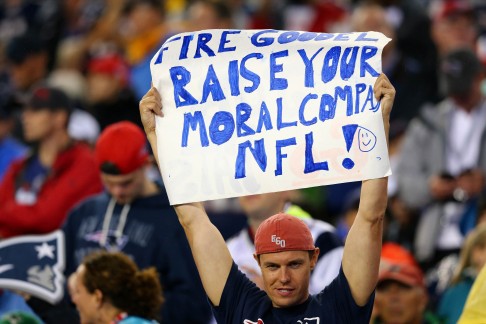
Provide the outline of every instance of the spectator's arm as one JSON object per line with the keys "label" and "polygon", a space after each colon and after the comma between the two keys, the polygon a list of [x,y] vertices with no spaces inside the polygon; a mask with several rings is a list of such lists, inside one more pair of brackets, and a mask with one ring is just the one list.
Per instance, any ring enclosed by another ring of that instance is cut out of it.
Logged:
{"label": "spectator's arm", "polygon": [[[210,221],[205,211],[202,203],[194,203],[190,204],[175,205],[175,210],[186,234],[199,274],[205,290],[210,300],[215,306],[219,305],[221,296],[233,262],[231,256],[224,240],[221,234],[218,230]],[[160,94],[153,86],[142,99],[140,102],[140,107],[141,119],[148,139],[152,148],[156,160],[158,160],[157,149],[157,140],[155,132],[155,115],[162,116],[162,107]]]}
{"label": "spectator's arm", "polygon": [[[343,257],[343,271],[348,281],[354,299],[357,304],[361,306],[366,304],[375,287],[377,282],[378,272],[382,242],[383,219],[387,203],[387,178],[378,178],[380,179],[365,180],[362,184],[359,208],[356,218],[350,230],[346,240]],[[375,97],[381,101],[381,106],[386,137],[388,141],[389,123],[389,118],[395,95],[395,90],[385,75],[381,74],[375,82],[374,89]]]}

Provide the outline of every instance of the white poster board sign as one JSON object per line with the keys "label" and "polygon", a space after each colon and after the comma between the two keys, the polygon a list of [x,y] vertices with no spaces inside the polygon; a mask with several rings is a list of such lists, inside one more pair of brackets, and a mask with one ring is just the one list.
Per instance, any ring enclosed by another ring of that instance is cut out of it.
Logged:
{"label": "white poster board sign", "polygon": [[381,51],[390,40],[378,32],[335,34],[269,30],[206,30],[175,35],[166,41],[151,61],[152,84],[161,92],[164,118],[157,117],[156,126],[160,167],[171,204],[209,200],[294,189],[382,177],[391,174],[380,106],[373,94],[373,84],[381,70]]}

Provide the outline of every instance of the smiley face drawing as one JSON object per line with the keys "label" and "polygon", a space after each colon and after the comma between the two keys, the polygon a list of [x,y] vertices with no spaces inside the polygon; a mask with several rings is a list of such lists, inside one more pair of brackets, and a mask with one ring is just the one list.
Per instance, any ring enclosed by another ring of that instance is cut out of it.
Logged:
{"label": "smiley face drawing", "polygon": [[349,153],[356,134],[357,132],[357,136],[358,146],[359,150],[363,152],[368,152],[372,150],[376,145],[377,141],[377,137],[373,132],[366,128],[355,124],[349,124],[342,127],[344,137],[346,144],[346,148]]}
{"label": "smiley face drawing", "polygon": [[[368,152],[372,150],[376,146],[377,142],[377,137],[373,132],[368,129],[357,124],[350,124],[342,126],[342,129],[345,141],[347,153],[348,151],[349,153],[357,132],[358,149],[362,152]],[[354,168],[355,164],[353,160],[347,157],[342,161],[342,165],[345,169],[350,170]],[[379,157],[376,158],[380,159]]]}
{"label": "smiley face drawing", "polygon": [[359,126],[358,129],[358,146],[360,151],[364,152],[368,152],[372,150],[376,145],[377,141],[377,138],[375,134],[369,130],[363,127]]}

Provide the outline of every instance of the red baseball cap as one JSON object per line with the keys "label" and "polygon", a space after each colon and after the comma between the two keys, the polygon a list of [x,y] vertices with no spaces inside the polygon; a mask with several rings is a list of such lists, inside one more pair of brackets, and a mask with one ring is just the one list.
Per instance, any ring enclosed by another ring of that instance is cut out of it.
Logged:
{"label": "red baseball cap", "polygon": [[95,153],[96,161],[100,170],[105,173],[114,174],[129,174],[141,167],[147,162],[149,155],[147,148],[145,135],[141,129],[133,123],[126,121],[122,121],[113,124],[105,128],[98,138],[95,149]]}
{"label": "red baseball cap", "polygon": [[265,220],[258,228],[255,235],[255,253],[258,255],[268,253],[272,253],[286,251],[310,251],[315,249],[313,238],[307,225],[300,219],[294,216],[282,213],[279,213]]}
{"label": "red baseball cap", "polygon": [[419,267],[411,264],[403,263],[383,262],[383,260],[378,278],[378,285],[385,281],[396,281],[404,284],[411,287],[420,287],[425,288],[425,284],[424,277],[423,273]]}
{"label": "red baseball cap", "polygon": [[403,263],[408,264],[414,266],[418,266],[418,264],[414,257],[412,253],[399,244],[392,242],[386,242],[382,244],[381,259],[381,263],[387,264],[392,263]]}
{"label": "red baseball cap", "polygon": [[441,19],[453,16],[454,15],[474,15],[473,7],[469,0],[442,0],[437,2],[435,9],[435,19]]}
{"label": "red baseball cap", "polygon": [[112,54],[114,55],[109,55],[97,57],[92,58],[89,62],[87,70],[91,73],[95,73],[108,75],[116,78],[121,81],[124,86],[128,83],[129,75],[129,69],[128,65],[124,59],[120,55]]}

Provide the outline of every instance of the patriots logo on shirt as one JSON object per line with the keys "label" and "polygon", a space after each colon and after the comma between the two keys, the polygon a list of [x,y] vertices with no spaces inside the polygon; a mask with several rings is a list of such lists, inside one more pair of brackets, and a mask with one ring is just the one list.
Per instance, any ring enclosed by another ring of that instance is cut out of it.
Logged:
{"label": "patriots logo on shirt", "polygon": [[116,252],[123,251],[124,248],[129,241],[129,237],[127,235],[123,235],[118,238],[115,230],[109,230],[106,235],[106,240],[103,246],[102,243],[103,231],[98,231],[90,233],[84,235],[84,239],[89,242],[93,242],[97,243],[108,251],[112,252]]}
{"label": "patriots logo on shirt", "polygon": [[11,239],[7,239],[0,242],[0,288],[5,288],[22,291],[30,294],[53,304],[59,301],[64,296],[64,279],[63,272],[65,264],[64,241],[64,233],[59,230],[46,235],[33,235],[19,236]]}
{"label": "patriots logo on shirt", "polygon": [[305,318],[302,320],[298,320],[297,323],[300,324],[318,324],[320,323],[320,319],[319,317],[316,317],[312,318]]}
{"label": "patriots logo on shirt", "polygon": [[258,319],[258,321],[256,322],[246,319],[247,320],[244,320],[243,324],[264,324],[263,320],[262,319]]}

